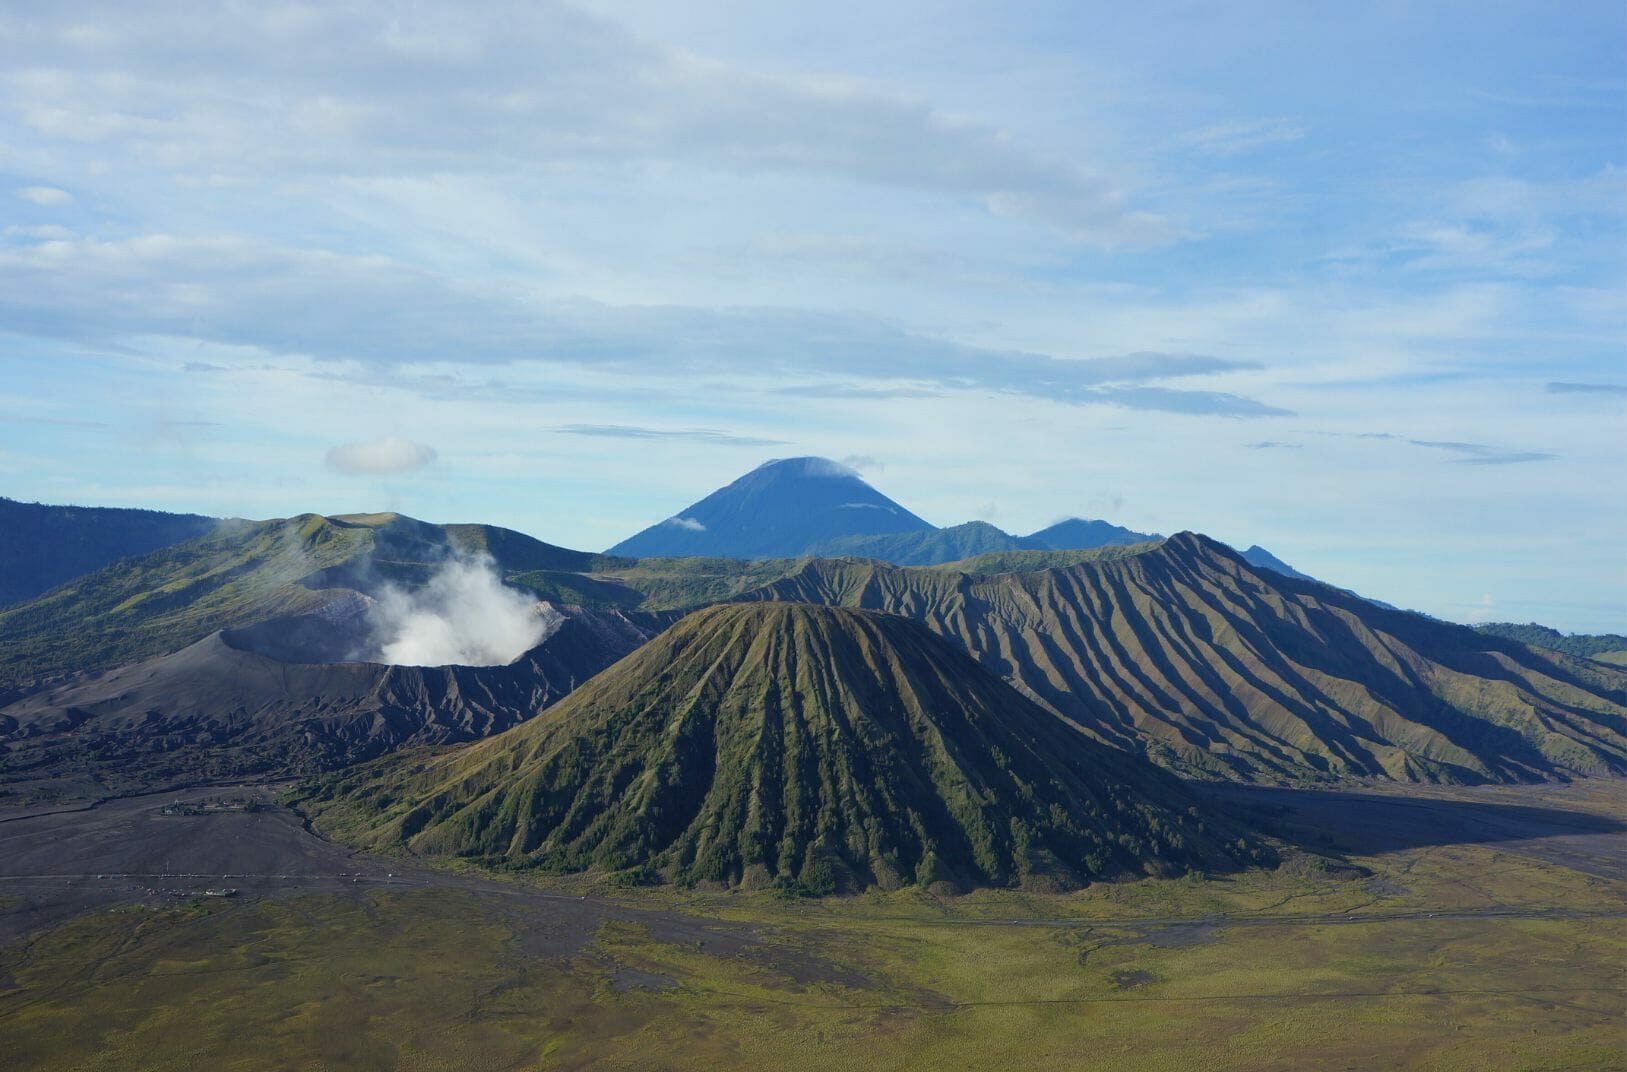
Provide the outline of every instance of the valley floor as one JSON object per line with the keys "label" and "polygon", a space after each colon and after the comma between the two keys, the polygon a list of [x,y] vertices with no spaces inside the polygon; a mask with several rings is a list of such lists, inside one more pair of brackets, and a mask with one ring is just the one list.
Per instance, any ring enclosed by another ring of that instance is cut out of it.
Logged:
{"label": "valley floor", "polygon": [[0,1047],[7,1069],[924,1068],[1300,1069],[1391,1068],[1622,1068],[1627,1055],[1627,780],[1595,780],[1564,786],[1302,790],[1226,788],[1222,795],[1270,823],[1288,847],[1282,868],[1212,879],[1099,884],[1067,897],[994,892],[940,901],[917,891],[822,902],[666,889],[627,891],[470,874],[357,855],[310,835],[267,787],[199,789],[55,811],[0,812]]}

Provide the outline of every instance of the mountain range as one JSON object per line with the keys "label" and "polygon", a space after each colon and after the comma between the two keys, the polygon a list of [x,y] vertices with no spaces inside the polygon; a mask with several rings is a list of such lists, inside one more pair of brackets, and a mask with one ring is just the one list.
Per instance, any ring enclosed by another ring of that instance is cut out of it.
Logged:
{"label": "mountain range", "polygon": [[[889,554],[931,564],[900,566],[861,556],[635,558],[573,551],[490,525],[434,525],[393,514],[212,522],[201,535],[117,561],[0,612],[0,768],[44,779],[76,771],[107,783],[161,786],[200,772],[297,773],[338,768],[409,745],[474,739],[528,722],[686,615],[722,603],[784,603],[851,608],[915,621],[1084,739],[1193,777],[1250,781],[1325,781],[1354,776],[1444,782],[1517,781],[1627,772],[1627,670],[1399,611],[1288,572],[1194,533],[1143,541],[1092,522],[1066,522],[1052,540],[1117,539],[1087,550],[1011,547],[991,525],[827,536],[841,551],[890,546]],[[489,666],[386,666],[377,635],[379,608],[430,591],[455,563],[481,563],[525,633]],[[810,506],[816,530],[863,484],[849,471],[803,459],[748,473],[746,502],[778,501],[781,537],[796,530],[795,489],[811,482],[828,492]],[[749,527],[735,482],[703,514]]]}
{"label": "mountain range", "polygon": [[750,559],[847,556],[871,558],[899,565],[939,564],[989,553],[1022,550],[1061,550],[1136,543],[1159,538],[1104,522],[1068,519],[1028,536],[1013,536],[982,520],[945,528],[935,527],[870,486],[855,470],[827,458],[803,457],[769,461],[665,520],[610,548],[606,554],[644,558],[706,556]]}
{"label": "mountain range", "polygon": [[[138,517],[128,536],[173,542],[137,551],[0,610],[0,795],[51,801],[242,778],[305,776],[306,807],[328,833],[368,847],[650,882],[845,893],[915,884],[944,891],[997,885],[1052,890],[1120,876],[1234,869],[1271,858],[1251,829],[1181,779],[1298,783],[1373,778],[1418,782],[1514,782],[1627,773],[1627,669],[1509,638],[1386,607],[1297,573],[1257,546],[1241,554],[1195,532],[1161,538],[1077,519],[1019,538],[981,522],[935,529],[832,462],[799,458],[762,467],[605,555],[575,551],[490,525],[433,525],[395,514],[308,515],[262,522]],[[80,533],[129,519],[91,512],[72,520]],[[663,556],[675,539],[707,555]],[[125,545],[102,534],[101,557]]]}
{"label": "mountain range", "polygon": [[1514,781],[1627,771],[1627,673],[1601,663],[1518,644],[1411,613],[1389,610],[1340,589],[1256,569],[1219,542],[1187,532],[1133,553],[1036,571],[978,574],[946,569],[901,569],[874,562],[811,560],[797,573],[740,597],[858,607],[912,617],[959,645],[1032,698],[1103,741],[1198,776],[1270,781],[1372,776],[1411,781]]}

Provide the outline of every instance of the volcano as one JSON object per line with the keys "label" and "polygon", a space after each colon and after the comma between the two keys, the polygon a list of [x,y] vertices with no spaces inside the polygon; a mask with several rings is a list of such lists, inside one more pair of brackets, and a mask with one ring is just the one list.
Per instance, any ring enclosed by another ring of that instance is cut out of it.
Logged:
{"label": "volcano", "polygon": [[934,527],[870,486],[853,470],[829,459],[804,457],[770,461],[672,516],[611,548],[607,554],[640,557],[714,556],[752,559],[801,556],[811,548],[835,538],[932,531]]}
{"label": "volcano", "polygon": [[757,604],[719,606],[692,613],[532,722],[483,742],[438,754],[402,753],[328,781],[310,802],[324,828],[365,845],[563,871],[625,872],[641,879],[746,886],[781,884],[821,893],[910,885],[1073,887],[1093,879],[1237,866],[1250,850],[1214,819],[1206,826],[1192,797],[1177,780],[1143,761],[1096,743],[1012,690],[951,645],[902,617],[827,607]]}

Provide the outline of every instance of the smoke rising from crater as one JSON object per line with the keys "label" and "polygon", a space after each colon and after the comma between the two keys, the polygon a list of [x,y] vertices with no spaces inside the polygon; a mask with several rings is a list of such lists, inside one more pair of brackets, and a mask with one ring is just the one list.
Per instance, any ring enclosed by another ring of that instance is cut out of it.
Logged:
{"label": "smoke rising from crater", "polygon": [[390,586],[380,593],[369,615],[375,659],[395,665],[435,666],[446,665],[503,665],[511,662],[544,639],[550,620],[538,613],[535,598],[503,584],[490,556],[459,555],[444,562],[425,587],[409,591]]}

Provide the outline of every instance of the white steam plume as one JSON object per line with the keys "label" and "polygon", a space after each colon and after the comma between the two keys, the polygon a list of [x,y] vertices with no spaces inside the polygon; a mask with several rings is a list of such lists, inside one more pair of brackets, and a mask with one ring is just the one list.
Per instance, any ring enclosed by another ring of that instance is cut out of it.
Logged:
{"label": "white steam plume", "polygon": [[511,662],[544,639],[549,621],[538,613],[535,599],[503,585],[490,556],[459,556],[446,560],[424,588],[406,592],[393,586],[382,591],[370,613],[373,641],[378,659],[389,664],[422,666],[459,665],[503,665]]}

